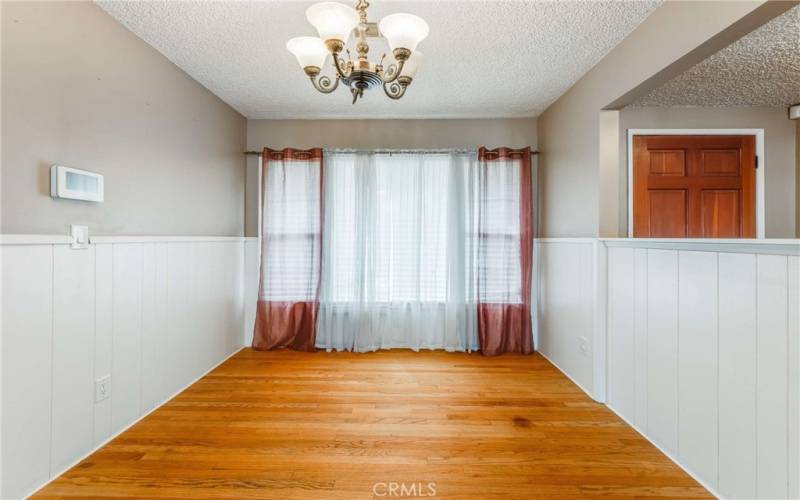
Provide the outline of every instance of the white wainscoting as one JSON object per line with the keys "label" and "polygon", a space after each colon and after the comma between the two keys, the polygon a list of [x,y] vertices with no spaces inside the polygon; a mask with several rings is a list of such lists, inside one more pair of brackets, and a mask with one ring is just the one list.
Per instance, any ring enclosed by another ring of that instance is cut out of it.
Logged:
{"label": "white wainscoting", "polygon": [[[536,240],[537,348],[589,394],[610,407],[715,493],[728,498],[800,498],[800,242],[707,242],[548,238]],[[198,378],[251,340],[258,283],[258,238],[96,237],[88,250],[71,250],[66,237],[3,235],[2,240],[2,468],[2,498],[18,498],[33,491]],[[111,398],[94,403],[95,379],[111,374]]]}
{"label": "white wainscoting", "polygon": [[260,275],[260,241],[258,237],[247,237],[245,243],[245,248],[244,252],[245,256],[244,264],[245,268],[244,287],[244,317],[243,346],[252,346],[253,336]]}
{"label": "white wainscoting", "polygon": [[624,240],[605,240],[608,255],[607,404],[715,494],[725,498],[798,498],[799,451],[800,341],[797,334],[800,327],[800,241],[774,243],[703,243]]}
{"label": "white wainscoting", "polygon": [[[96,238],[87,250],[72,250],[63,237],[2,236],[2,480],[1,498],[19,498],[28,495],[197,379],[241,348],[246,330],[244,298],[255,304],[251,278],[245,280],[245,238],[122,237]],[[110,397],[95,404],[95,380],[110,374]]]}
{"label": "white wainscoting", "polygon": [[[537,290],[535,308],[537,327],[537,350],[591,396],[601,398],[602,394],[595,395],[595,387],[602,384],[595,381],[594,366],[594,355],[603,333],[597,330],[596,307],[598,300],[596,293],[597,268],[596,264],[598,240],[590,238],[543,238],[535,240]],[[603,345],[598,352],[604,354]]]}

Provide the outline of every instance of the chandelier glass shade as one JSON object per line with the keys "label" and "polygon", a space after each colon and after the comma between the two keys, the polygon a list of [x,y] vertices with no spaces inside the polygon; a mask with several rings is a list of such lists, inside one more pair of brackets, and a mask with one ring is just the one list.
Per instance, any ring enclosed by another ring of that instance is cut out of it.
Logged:
{"label": "chandelier glass shade", "polygon": [[409,50],[413,52],[421,41],[428,36],[429,30],[427,23],[423,20],[415,15],[402,13],[387,15],[380,21],[379,26],[380,32],[387,40],[392,50],[400,48]]}
{"label": "chandelier glass shade", "polygon": [[[355,8],[336,2],[324,2],[313,5],[306,10],[306,18],[317,30],[319,37],[304,36],[293,38],[287,42],[286,47],[294,55],[317,91],[327,94],[336,90],[341,82],[350,88],[353,103],[363,96],[365,90],[382,86],[387,96],[393,99],[402,98],[424,60],[423,54],[416,50],[419,43],[427,37],[429,30],[427,23],[418,16],[405,13],[392,14],[385,17],[377,24],[369,22],[367,16],[368,0],[358,0]],[[368,59],[369,47],[367,37],[386,37],[395,61],[384,68],[385,53],[377,64]],[[333,78],[320,74],[328,55],[332,56],[334,73]],[[355,36],[357,57],[353,58],[346,47],[351,36]]]}
{"label": "chandelier glass shade", "polygon": [[315,27],[321,40],[326,40],[333,39],[346,41],[352,31],[359,23],[359,16],[355,9],[343,4],[335,2],[324,2],[313,5],[306,10],[306,19]]}

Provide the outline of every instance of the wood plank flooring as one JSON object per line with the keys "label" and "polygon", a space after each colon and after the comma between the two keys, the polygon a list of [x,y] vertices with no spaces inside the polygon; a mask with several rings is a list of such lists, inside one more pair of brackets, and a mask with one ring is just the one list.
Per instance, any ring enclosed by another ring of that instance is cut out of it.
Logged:
{"label": "wood plank flooring", "polygon": [[522,499],[556,497],[709,497],[703,488],[603,405],[594,402],[541,356],[506,355],[489,359],[477,354],[395,350],[364,354],[284,351],[256,352],[247,348],[40,491],[36,498],[190,498],[351,499],[431,497],[453,499]]}

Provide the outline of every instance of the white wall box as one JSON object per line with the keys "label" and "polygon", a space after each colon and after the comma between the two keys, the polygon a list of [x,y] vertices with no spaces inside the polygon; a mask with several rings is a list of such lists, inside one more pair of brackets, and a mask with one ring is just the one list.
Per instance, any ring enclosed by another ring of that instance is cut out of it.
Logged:
{"label": "white wall box", "polygon": [[51,197],[96,202],[102,202],[104,199],[104,178],[101,174],[59,165],[53,165],[50,170],[51,192]]}

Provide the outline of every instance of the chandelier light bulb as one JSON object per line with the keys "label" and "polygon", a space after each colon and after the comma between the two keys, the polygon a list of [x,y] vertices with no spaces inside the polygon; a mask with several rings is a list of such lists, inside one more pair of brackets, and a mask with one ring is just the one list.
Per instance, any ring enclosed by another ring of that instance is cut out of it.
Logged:
{"label": "chandelier light bulb", "polygon": [[298,62],[302,68],[311,67],[322,68],[326,58],[328,55],[328,51],[323,41],[316,37],[311,37],[306,36],[302,37],[296,37],[289,40],[286,44],[287,49],[296,57]]}
{"label": "chandelier light bulb", "polygon": [[429,28],[426,22],[421,18],[412,14],[402,13],[397,13],[386,16],[379,22],[379,29],[381,33],[387,40],[392,50],[399,49],[406,49],[413,52],[421,41],[426,38],[429,32]]}
{"label": "chandelier light bulb", "polygon": [[359,16],[356,10],[349,6],[335,2],[322,2],[311,6],[306,11],[306,18],[317,30],[321,41],[336,40],[346,43],[353,30],[359,23]]}

